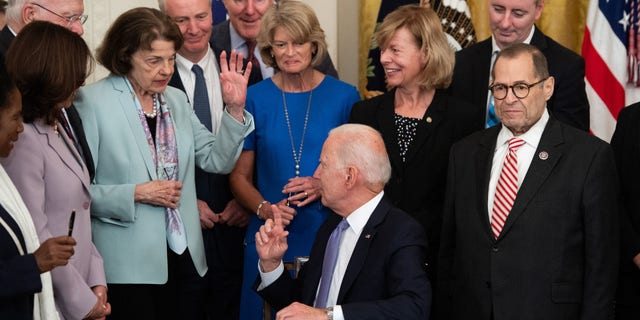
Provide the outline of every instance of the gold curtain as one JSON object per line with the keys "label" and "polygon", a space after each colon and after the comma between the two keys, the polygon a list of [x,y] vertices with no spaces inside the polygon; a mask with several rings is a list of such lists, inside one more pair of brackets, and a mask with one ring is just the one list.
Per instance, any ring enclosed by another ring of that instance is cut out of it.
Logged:
{"label": "gold curtain", "polygon": [[[543,32],[555,40],[576,52],[580,54],[589,0],[546,0],[544,6],[543,12],[536,24]],[[360,0],[359,61],[359,88],[362,93],[366,85],[366,70],[370,40],[375,24],[381,0]],[[466,0],[471,12],[472,19],[476,32],[476,36],[479,41],[486,39],[491,34],[488,18],[488,0]]]}

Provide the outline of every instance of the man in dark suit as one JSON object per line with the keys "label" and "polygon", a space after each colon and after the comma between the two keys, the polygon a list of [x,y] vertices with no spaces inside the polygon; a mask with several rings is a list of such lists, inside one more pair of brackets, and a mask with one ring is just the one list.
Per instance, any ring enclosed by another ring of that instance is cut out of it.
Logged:
{"label": "man in dark suit", "polygon": [[526,43],[536,46],[546,57],[550,74],[555,78],[555,95],[547,102],[547,107],[551,114],[560,121],[582,130],[589,131],[589,106],[586,94],[584,81],[585,67],[583,58],[545,35],[533,23],[539,18],[544,5],[544,0],[489,0],[489,18],[492,34],[490,38],[457,52],[453,79],[450,89],[451,94],[466,100],[473,104],[477,111],[475,116],[479,124],[489,128],[498,122],[492,110],[491,103],[492,98],[487,88],[491,82],[490,75],[490,69],[497,52],[512,44],[519,43]]}
{"label": "man in dark suit", "polygon": [[448,182],[440,252],[438,308],[444,319],[563,319],[608,319],[613,312],[618,260],[619,226],[618,184],[613,155],[609,145],[595,137],[557,121],[545,108],[554,91],[554,78],[549,76],[544,55],[535,46],[517,43],[499,52],[494,66],[492,92],[495,98],[496,113],[502,124],[468,136],[452,147],[449,163]]}
{"label": "man in dark suit", "polygon": [[[222,51],[231,52],[232,49],[242,53],[245,58],[249,57],[248,47],[251,42],[255,43],[260,30],[261,18],[267,10],[274,2],[273,0],[245,1],[223,0],[223,4],[227,10],[230,19],[213,27],[210,43],[215,53],[219,58]],[[264,64],[259,52],[259,48],[255,46],[253,52],[256,59],[260,66],[253,66],[249,80],[249,86],[273,75],[274,69]],[[316,69],[328,75],[338,78],[338,74],[333,64],[329,55],[328,55]],[[244,60],[245,66],[248,60]]]}
{"label": "man in dark suit", "polygon": [[636,103],[623,109],[619,114],[616,129],[611,141],[621,182],[621,192],[624,210],[621,221],[621,254],[619,276],[616,300],[616,319],[640,319],[640,197],[637,196],[640,192],[640,103]]}
{"label": "man in dark suit", "polygon": [[[37,3],[21,0],[17,0],[10,3],[7,9],[7,24],[0,32],[0,63],[4,63],[6,53],[10,44],[15,37],[26,24],[28,22],[39,20],[46,21],[63,26],[80,35],[84,33],[83,25],[87,18],[84,12],[83,0],[54,1],[48,0],[42,0]],[[95,170],[92,156],[89,148],[87,144],[82,122],[74,106],[72,104],[69,108],[63,109],[61,117],[65,117],[70,126],[65,126],[65,129],[70,129],[69,135],[73,137],[79,152],[84,159],[92,181],[95,174]]]}
{"label": "man in dark suit", "polygon": [[335,211],[319,229],[307,263],[303,266],[297,279],[293,281],[288,272],[284,272],[281,260],[287,248],[286,232],[277,206],[273,206],[274,220],[268,219],[256,235],[256,248],[258,252],[260,274],[256,282],[257,292],[277,309],[282,309],[277,313],[278,318],[297,319],[393,319],[427,319],[430,311],[431,291],[425,268],[426,235],[419,223],[385,199],[383,189],[390,176],[391,169],[383,141],[379,133],[368,126],[357,124],[346,124],[332,130],[324,144],[320,158],[320,163],[314,175],[320,187],[322,204]]}
{"label": "man in dark suit", "polygon": [[[239,316],[243,266],[244,238],[250,214],[235,201],[229,186],[228,175],[212,174],[196,168],[196,188],[200,218],[208,267],[206,288],[207,294],[207,311],[209,319],[237,319]],[[209,45],[212,23],[211,0],[158,0],[160,9],[172,18],[180,29],[185,41],[176,55],[175,70],[169,84],[185,92],[193,106],[196,83],[196,76],[192,69],[196,65],[201,68],[205,81],[210,114],[206,115],[196,112],[199,117],[208,117],[211,131],[215,132],[220,123],[224,105],[219,76],[220,70],[215,54]]]}

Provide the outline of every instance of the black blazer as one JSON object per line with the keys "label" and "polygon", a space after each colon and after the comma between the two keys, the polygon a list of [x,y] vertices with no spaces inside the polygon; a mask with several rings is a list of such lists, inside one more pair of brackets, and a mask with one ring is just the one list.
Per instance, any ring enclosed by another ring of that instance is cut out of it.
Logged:
{"label": "black blazer", "polygon": [[[342,282],[336,304],[341,305],[345,319],[427,319],[430,311],[431,299],[431,291],[428,279],[424,269],[426,242],[424,232],[419,224],[405,213],[391,205],[387,199],[383,198],[374,211],[363,229],[355,247]],[[303,266],[297,279],[293,281],[288,272],[284,272],[274,283],[257,293],[265,299],[277,310],[281,309],[296,301],[313,306],[322,271],[322,265],[326,244],[331,233],[343,218],[333,213],[319,229],[311,251],[309,261]],[[254,289],[260,284],[261,280],[258,274]]]}
{"label": "black blazer", "polygon": [[440,311],[444,312],[444,319],[476,319],[480,320],[527,319],[567,320],[574,319],[607,319],[612,314],[617,274],[619,237],[618,208],[618,182],[613,155],[609,145],[599,139],[551,118],[546,126],[525,178],[516,197],[513,207],[497,240],[492,235],[487,206],[488,188],[497,135],[502,126],[496,126],[469,136],[453,146],[450,159],[438,274]]}
{"label": "black blazer", "polygon": [[411,144],[404,163],[401,158],[397,138],[397,132],[394,120],[394,109],[395,89],[390,92],[355,104],[351,110],[350,122],[366,124],[379,131],[383,137],[392,167],[392,176],[385,188],[385,192],[394,205],[411,215],[421,223],[425,230],[429,241],[427,259],[429,266],[430,280],[435,281],[434,275],[439,244],[446,179],[446,172],[450,147],[455,142],[473,132],[483,128],[473,119],[473,110],[469,103],[446,95],[442,90],[437,90],[433,100],[418,126],[415,139]]}
{"label": "black blazer", "polygon": [[[218,59],[222,51],[226,51],[230,55],[231,50],[230,21],[228,20],[218,24],[213,27],[210,41],[210,45]],[[326,56],[326,57],[316,69],[325,74],[330,75],[339,80],[338,74],[333,64],[329,55]],[[253,67],[249,80],[248,85],[252,85],[262,80],[262,77],[257,73],[260,68]],[[244,65],[248,62],[245,56]]]}
{"label": "black blazer", "polygon": [[[632,261],[633,257],[640,253],[640,127],[640,102],[622,109],[619,115],[616,129],[611,141],[611,145],[614,151],[621,184],[621,191],[624,213],[621,219],[621,249],[620,272],[617,295],[617,319],[640,319],[640,270]],[[628,310],[629,314],[623,314],[623,308]]]}
{"label": "black blazer", "polygon": [[[0,319],[33,319],[34,298],[34,294],[41,291],[41,287],[40,272],[33,254],[26,254],[21,256],[12,238],[3,226],[0,226]],[[5,221],[12,231],[17,236],[24,251],[26,252],[26,246],[21,232],[17,224],[5,209],[0,204],[0,218]]]}
{"label": "black blazer", "polygon": [[[530,44],[536,46],[546,57],[550,75],[555,78],[554,94],[548,102],[548,109],[558,120],[582,130],[589,131],[589,105],[586,94],[584,78],[585,74],[585,64],[583,58],[545,35],[536,27]],[[475,116],[478,122],[482,123],[483,129],[486,122],[486,109],[489,81],[489,75],[492,51],[491,37],[483,41],[457,52],[452,84],[449,89],[452,95],[466,100],[473,104],[476,112]]]}
{"label": "black blazer", "polygon": [[[78,143],[80,147],[90,176],[90,180],[92,181],[95,175],[95,169],[92,155],[87,143],[85,133],[82,125],[82,121],[74,105],[71,105],[66,111],[70,124],[78,139]],[[4,63],[5,56],[9,46],[15,37],[7,25],[0,32],[0,62]]]}

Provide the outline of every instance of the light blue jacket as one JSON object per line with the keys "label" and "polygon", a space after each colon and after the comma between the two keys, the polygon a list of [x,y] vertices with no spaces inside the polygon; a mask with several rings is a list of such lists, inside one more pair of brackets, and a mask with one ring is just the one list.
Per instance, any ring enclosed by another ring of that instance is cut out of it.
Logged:
{"label": "light blue jacket", "polygon": [[[163,284],[168,280],[167,261],[167,245],[165,227],[165,208],[134,202],[135,185],[158,179],[150,149],[130,90],[124,78],[117,76],[109,76],[93,84],[81,88],[74,103],[82,119],[87,140],[95,163],[96,175],[90,189],[93,200],[91,206],[93,240],[104,259],[107,283],[150,284]],[[241,151],[244,139],[254,128],[252,115],[245,113],[245,123],[241,124],[225,112],[217,135],[213,135],[200,122],[190,106],[184,92],[168,86],[164,93],[174,124],[178,149],[179,180],[183,183],[179,209],[186,231],[189,251],[198,272],[202,277],[207,270],[196,200],[194,166],[210,172],[227,173],[232,170]]]}

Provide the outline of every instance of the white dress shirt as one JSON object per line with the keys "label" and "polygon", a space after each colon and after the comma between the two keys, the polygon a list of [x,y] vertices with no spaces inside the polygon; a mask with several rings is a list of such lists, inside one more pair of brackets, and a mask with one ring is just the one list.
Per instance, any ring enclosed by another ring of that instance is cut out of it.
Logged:
{"label": "white dress shirt", "polygon": [[[224,107],[219,74],[220,72],[215,55],[210,47],[205,56],[197,64],[203,69],[209,100],[210,110],[212,118],[212,130],[215,134],[219,128]],[[195,85],[195,73],[191,70],[194,63],[179,54],[176,54],[176,64],[178,73],[183,84],[187,95],[190,102],[193,108],[193,97]]]}
{"label": "white dress shirt", "polygon": [[[539,144],[543,132],[550,117],[546,107],[539,121],[531,127],[528,131],[518,137],[524,140],[525,144],[520,147],[516,152],[518,161],[518,189],[521,187]],[[490,181],[488,189],[488,202],[487,200],[489,221],[491,221],[493,206],[497,184],[508,150],[508,141],[515,135],[507,128],[503,125],[498,135],[492,163]]]}
{"label": "white dress shirt", "polygon": [[[384,194],[384,190],[350,214],[346,217],[349,227],[342,233],[339,247],[338,256],[332,278],[327,301],[327,306],[334,306],[333,320],[343,320],[344,318],[341,307],[336,304],[341,285],[343,279],[351,257],[363,229],[375,209],[378,205]],[[284,271],[282,262],[274,271],[264,274],[258,265],[258,269],[261,277],[261,283],[258,288],[259,291],[276,281]]]}

